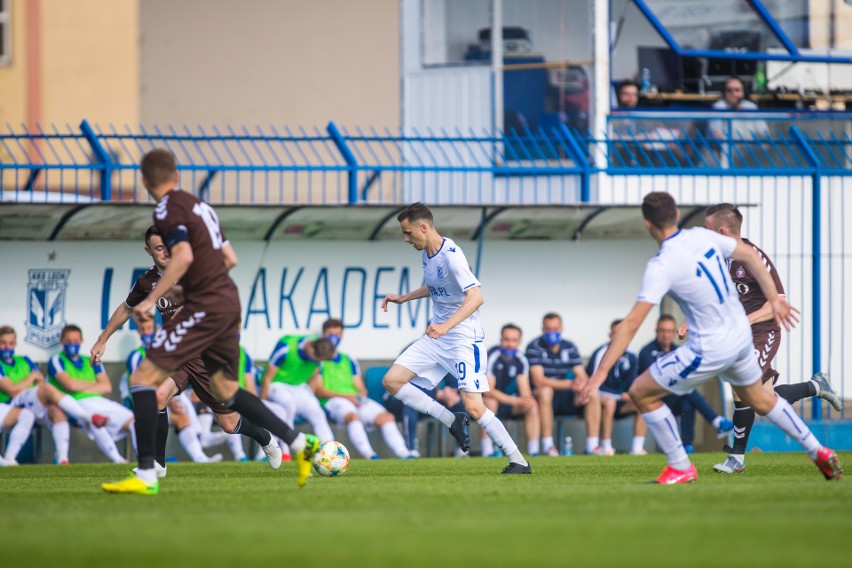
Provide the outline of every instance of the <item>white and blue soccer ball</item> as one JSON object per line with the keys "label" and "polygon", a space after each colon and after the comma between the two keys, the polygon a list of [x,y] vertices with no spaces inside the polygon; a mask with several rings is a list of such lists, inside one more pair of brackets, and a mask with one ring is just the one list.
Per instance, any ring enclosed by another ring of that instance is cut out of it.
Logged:
{"label": "white and blue soccer ball", "polygon": [[316,472],[320,475],[326,477],[332,477],[339,476],[346,472],[350,461],[350,455],[346,447],[338,441],[327,441],[322,443],[314,454],[313,465]]}

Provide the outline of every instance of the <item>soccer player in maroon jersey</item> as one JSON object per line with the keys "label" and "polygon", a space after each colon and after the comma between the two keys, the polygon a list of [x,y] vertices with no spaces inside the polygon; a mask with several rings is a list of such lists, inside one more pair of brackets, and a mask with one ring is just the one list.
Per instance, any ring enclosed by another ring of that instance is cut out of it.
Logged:
{"label": "soccer player in maroon jersey", "polygon": [[157,413],[156,387],[176,371],[200,355],[209,376],[212,394],[216,400],[282,439],[289,445],[296,458],[299,485],[304,486],[311,469],[310,459],[320,442],[316,437],[296,432],[277,417],[255,396],[238,386],[240,303],[237,288],[227,271],[237,263],[236,254],[222,233],[216,213],[212,206],[178,187],[179,178],[175,156],[167,149],[154,149],[145,154],[140,163],[143,184],[157,204],[154,214],[154,224],[163,236],[170,255],[170,261],[164,273],[147,297],[134,307],[134,316],[147,320],[160,299],[179,281],[183,289],[184,303],[181,309],[157,332],[145,358],[129,379],[136,420],[139,465],[136,474],[120,482],[102,484],[104,491],[119,493],[158,494],[159,484],[154,466]]}
{"label": "soccer player in maroon jersey", "polygon": [[[731,277],[736,287],[752,328],[754,347],[763,372],[762,381],[767,391],[772,389],[791,404],[805,398],[818,396],[828,401],[838,412],[842,408],[841,400],[831,387],[828,377],[823,373],[817,373],[810,380],[792,384],[775,385],[780,373],[772,367],[772,362],[779,349],[781,340],[781,329],[775,320],[771,307],[755,278],[742,263],[732,259],[729,268]],[[707,208],[705,212],[705,227],[750,246],[757,252],[780,294],[784,296],[784,289],[775,266],[765,252],[741,235],[743,215],[734,204],[721,203]],[[739,399],[734,392],[734,445],[723,448],[730,455],[724,462],[714,465],[714,471],[725,473],[741,473],[745,471],[744,457],[748,440],[755,418],[755,411]]]}

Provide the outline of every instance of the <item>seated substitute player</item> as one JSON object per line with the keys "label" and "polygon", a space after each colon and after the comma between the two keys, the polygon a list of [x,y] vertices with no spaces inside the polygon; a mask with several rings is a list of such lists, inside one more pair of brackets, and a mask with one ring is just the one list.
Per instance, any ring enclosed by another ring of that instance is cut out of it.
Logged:
{"label": "seated substitute player", "polygon": [[56,464],[67,464],[70,441],[70,429],[65,415],[70,415],[89,430],[89,434],[95,438],[103,437],[99,444],[109,445],[112,439],[107,432],[98,430],[108,423],[108,417],[83,409],[75,399],[45,382],[38,366],[27,357],[16,355],[17,339],[15,330],[10,326],[1,326],[0,331],[0,402],[6,401],[6,417],[1,419],[3,431],[15,425],[10,434],[5,456],[7,465],[16,465],[16,457],[29,434],[35,421],[49,425],[56,450]]}
{"label": "seated substitute player", "polygon": [[[191,385],[204,397],[206,402],[219,410],[213,414],[225,432],[244,435],[256,440],[268,458],[269,464],[274,470],[281,465],[280,448],[266,431],[228,409],[221,406],[212,394],[209,377],[203,362],[199,359],[194,359],[160,383],[156,391],[157,412],[155,425],[154,468],[157,479],[167,476],[165,456],[170,417],[179,421],[177,414],[179,408],[188,420],[196,425],[195,431],[184,434],[185,440],[191,443],[191,436],[200,432],[203,447],[205,429],[201,428],[191,400],[187,395],[172,403],[176,397],[183,394]],[[142,302],[161,279],[170,261],[170,255],[156,226],[147,228],[144,238],[146,252],[155,264],[136,280],[125,300],[114,311],[91,351],[93,361],[99,362],[110,337],[133,316],[133,308]],[[178,286],[173,286],[156,301],[156,307],[164,321],[171,320],[182,308],[184,299]],[[135,358],[132,353],[130,375],[137,369],[150,347],[149,342]],[[152,318],[134,317],[139,329],[154,330],[144,323]],[[122,396],[130,398],[130,386]],[[167,412],[167,406],[171,406],[172,413]],[[132,403],[126,403],[129,408],[133,407]]]}
{"label": "seated substitute player", "polygon": [[[638,355],[628,349],[610,371],[600,389],[601,413],[601,441],[600,454],[610,457],[616,453],[612,445],[612,436],[616,414],[623,416],[631,413],[635,414],[631,455],[642,455],[647,453],[644,448],[647,427],[627,394],[630,386],[637,376],[638,364]],[[593,374],[610,343],[607,342],[596,349],[589,358],[586,369],[589,376]],[[610,338],[616,328],[622,320],[615,320],[611,323]]]}
{"label": "seated substitute player", "polygon": [[323,323],[323,337],[318,338],[310,335],[286,335],[280,338],[269,358],[263,377],[261,389],[261,398],[280,404],[287,411],[290,426],[299,415],[309,422],[316,435],[322,442],[334,439],[329,423],[317,397],[308,384],[319,372],[320,362],[331,360],[334,355],[336,344],[342,335],[343,325],[341,320],[332,318]]}
{"label": "seated substitute player", "polygon": [[[817,396],[828,401],[836,411],[842,410],[842,402],[833,389],[825,373],[816,373],[810,380],[792,384],[776,385],[779,375],[778,371],[772,367],[772,362],[780,347],[781,327],[773,320],[771,307],[755,279],[741,262],[731,262],[729,271],[747,315],[752,330],[753,346],[758,355],[758,361],[763,371],[762,382],[765,389],[773,390],[791,404],[806,398]],[[705,228],[733,238],[739,243],[752,247],[762,260],[765,269],[771,276],[780,295],[784,295],[784,289],[775,265],[764,252],[750,241],[741,236],[743,216],[735,205],[728,203],[722,203],[709,207],[705,212]],[[744,459],[749,436],[755,419],[755,411],[734,395],[734,444],[724,448],[730,454],[725,461],[714,466],[715,471],[723,473],[742,473],[745,469]]]}
{"label": "seated substitute player", "polygon": [[[486,375],[491,389],[483,395],[486,406],[502,420],[523,417],[529,455],[538,455],[540,451],[540,420],[537,401],[532,394],[529,376],[529,364],[524,354],[519,351],[522,335],[521,328],[511,323],[502,326],[500,344],[493,347],[488,351],[488,366]],[[493,443],[483,430],[481,443],[483,456],[495,455]]]}
{"label": "seated substitute player", "polygon": [[389,303],[401,304],[414,299],[432,297],[432,314],[425,335],[408,347],[396,360],[383,379],[385,389],[405,404],[442,422],[459,443],[462,451],[469,451],[469,416],[463,413],[454,414],[411,383],[430,388],[435,388],[447,372],[455,374],[464,407],[510,460],[502,474],[530,474],[532,470],[503,424],[484,403],[481,393],[489,391],[486,375],[487,354],[482,348],[484,337],[479,310],[484,301],[480,283],[471,271],[464,254],[455,242],[440,235],[434,226],[432,212],[423,203],[413,203],[397,215],[405,242],[422,252],[425,285],[405,295],[389,294],[383,299],[382,308],[386,312]]}
{"label": "seated substitute player", "polygon": [[338,350],[333,359],[321,362],[319,375],[315,375],[310,381],[310,385],[330,419],[336,424],[346,426],[349,438],[361,455],[368,459],[379,459],[370,443],[366,427],[379,427],[386,444],[398,458],[409,458],[410,453],[398,428],[394,416],[381,405],[369,398],[356,360],[345,353]]}
{"label": "seated substitute player", "polygon": [[[680,416],[681,420],[680,427],[681,438],[686,452],[690,454],[694,452],[693,442],[695,437],[696,417],[696,409],[714,428],[718,438],[723,438],[730,434],[733,429],[733,423],[715,411],[700,392],[694,390],[684,395],[670,394],[663,398],[663,402],[667,405],[675,416]],[[653,364],[655,360],[676,348],[674,341],[676,329],[676,321],[674,317],[668,314],[664,314],[657,320],[656,333],[656,339],[647,344],[640,350],[638,371],[640,375]]]}
{"label": "seated substitute player", "polygon": [[82,331],[78,326],[71,324],[64,327],[61,331],[60,339],[62,351],[50,359],[48,366],[48,380],[53,386],[77,400],[78,404],[88,412],[106,416],[109,420],[104,428],[110,436],[96,436],[93,428],[88,428],[88,433],[94,440],[103,453],[114,463],[126,463],[127,461],[118,451],[115,442],[124,439],[129,433],[135,450],[136,442],[133,429],[134,421],[133,413],[123,405],[106,398],[112,391],[112,385],[106,372],[100,363],[93,363],[89,357],[80,355],[80,349],[83,339]]}
{"label": "seated substitute player", "polygon": [[650,234],[660,247],[659,253],[647,263],[642,288],[631,311],[615,331],[611,343],[598,368],[580,394],[582,401],[587,401],[623,353],[647,315],[669,293],[686,315],[690,331],[688,340],[674,351],[660,358],[633,383],[629,392],[668,461],[668,465],[656,481],[661,484],[679,484],[695,480],[698,476],[678,436],[674,416],[661,399],[669,392],[683,394],[717,375],[729,383],[741,399],[800,443],[826,479],[841,479],[842,469],[835,451],[822,446],[786,400],[763,388],[761,381],[763,375],[751,342],[751,328],[726,266],[727,258],[742,262],[755,277],[770,304],[777,322],[788,330],[797,323],[797,313],[778,292],[754,249],[736,240],[702,228],[678,229],[679,212],[672,196],[662,192],[652,192],[643,199],[642,208],[644,223]]}
{"label": "seated substitute player", "polygon": [[586,446],[585,451],[588,455],[599,453],[599,436],[601,420],[601,409],[598,391],[591,393],[592,403],[582,406],[575,399],[575,393],[581,389],[588,379],[579,351],[574,343],[562,338],[563,324],[560,314],[551,312],[544,315],[542,326],[543,335],[531,341],[526,348],[526,357],[529,362],[533,393],[538,401],[541,420],[542,453],[552,456],[558,456],[559,452],[553,441],[554,415],[577,415],[582,412],[587,430]]}

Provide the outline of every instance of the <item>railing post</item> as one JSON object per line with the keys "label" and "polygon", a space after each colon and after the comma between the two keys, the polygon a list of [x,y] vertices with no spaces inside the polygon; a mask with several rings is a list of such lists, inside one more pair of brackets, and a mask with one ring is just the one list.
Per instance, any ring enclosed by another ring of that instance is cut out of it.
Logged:
{"label": "railing post", "polygon": [[560,123],[560,130],[565,138],[565,140],[574,160],[575,164],[583,170],[581,174],[581,187],[580,198],[582,203],[586,203],[590,202],[590,183],[591,167],[582,148],[569,128],[564,123]]}
{"label": "railing post", "polygon": [[84,119],[80,125],[81,131],[91,146],[95,160],[104,167],[101,172],[101,200],[110,202],[112,190],[111,186],[112,174],[112,161],[109,154],[103,146],[88,122]]}
{"label": "railing post", "polygon": [[[812,176],[812,309],[813,314],[812,345],[812,373],[820,372],[821,350],[821,212],[821,166],[817,156],[797,126],[793,125],[790,129],[790,134],[800,146],[803,153],[814,170]],[[822,398],[814,397],[812,401],[812,419],[817,420],[822,419]]]}
{"label": "railing post", "polygon": [[329,122],[327,126],[327,131],[333,143],[334,143],[347,165],[349,170],[348,190],[349,204],[358,204],[357,177],[358,165],[355,157],[349,148],[344,137],[333,122]]}

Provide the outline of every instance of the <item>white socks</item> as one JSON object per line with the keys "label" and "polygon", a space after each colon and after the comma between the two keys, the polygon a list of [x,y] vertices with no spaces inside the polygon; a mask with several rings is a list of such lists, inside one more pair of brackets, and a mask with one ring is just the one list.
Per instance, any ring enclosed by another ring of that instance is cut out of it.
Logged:
{"label": "white socks", "polygon": [[585,450],[587,454],[593,454],[597,452],[600,448],[599,447],[600,442],[599,437],[592,437],[590,436],[586,438],[586,450]]}
{"label": "white socks", "polygon": [[528,440],[528,454],[532,455],[536,455],[540,454],[540,440]]}
{"label": "white socks", "polygon": [[644,450],[644,446],[646,438],[643,436],[634,436],[632,440],[631,450],[631,454],[642,454]]}
{"label": "white socks", "polygon": [[290,450],[294,455],[301,451],[305,448],[306,444],[306,439],[304,434],[300,432],[297,436],[295,440],[289,445]]}
{"label": "white socks", "polygon": [[66,414],[71,416],[82,423],[91,423],[92,417],[92,413],[85,410],[74,398],[69,395],[65,395],[60,398],[57,404]]}
{"label": "white socks", "polygon": [[503,452],[508,457],[511,462],[520,464],[525,466],[529,464],[524,458],[503,424],[490,409],[486,409],[483,415],[477,422],[482,429],[487,433],[489,437]]}
{"label": "white socks", "polygon": [[480,442],[481,448],[481,453],[483,457],[488,457],[494,453],[494,445],[491,439],[486,436],[488,435],[483,435]]}
{"label": "white socks", "polygon": [[397,426],[395,421],[391,421],[381,425],[381,431],[384,441],[394,454],[399,458],[405,458],[409,456],[410,452],[406,445],[403,437]]}
{"label": "white socks", "polygon": [[4,458],[8,461],[16,460],[18,454],[25,443],[32,430],[35,418],[31,411],[26,410],[22,410],[19,415],[16,423],[9,434],[8,441]]}
{"label": "white socks", "polygon": [[70,443],[70,427],[67,421],[63,422],[53,423],[51,426],[51,431],[56,451],[56,457],[57,463],[68,462],[68,458]]}
{"label": "white socks", "polygon": [[243,442],[241,434],[230,434],[227,439],[227,444],[231,453],[236,461],[243,461],[247,456],[244,449]]}
{"label": "white socks", "polygon": [[105,428],[96,428],[93,426],[89,426],[88,431],[98,447],[113,463],[126,463],[127,460],[120,454],[113,438]]}
{"label": "white socks", "polygon": [[364,424],[359,420],[353,420],[347,424],[347,432],[351,441],[362,457],[369,459],[376,455],[370,443]]}
{"label": "white socks", "polygon": [[790,436],[798,441],[812,459],[816,458],[817,452],[820,447],[820,443],[786,400],[779,396],[777,397],[775,405],[766,416],[770,420],[777,426],[783,430]]}
{"label": "white socks", "polygon": [[422,413],[433,417],[442,422],[445,426],[450,427],[456,416],[445,407],[425,393],[409,383],[406,383],[394,396],[404,404]]}
{"label": "white socks", "polygon": [[541,447],[543,452],[546,453],[554,446],[554,441],[552,436],[548,436],[550,437],[545,437],[541,438]]}
{"label": "white socks", "polygon": [[210,457],[205,454],[198,434],[197,430],[190,425],[178,432],[178,437],[182,446],[194,463],[206,463],[210,461]]}
{"label": "white socks", "polygon": [[657,409],[642,415],[657,444],[666,456],[671,467],[683,471],[690,467],[690,461],[684,449],[679,433],[677,421],[668,406],[664,404]]}

